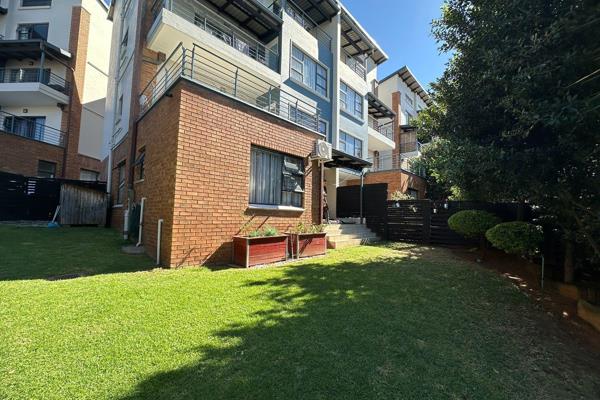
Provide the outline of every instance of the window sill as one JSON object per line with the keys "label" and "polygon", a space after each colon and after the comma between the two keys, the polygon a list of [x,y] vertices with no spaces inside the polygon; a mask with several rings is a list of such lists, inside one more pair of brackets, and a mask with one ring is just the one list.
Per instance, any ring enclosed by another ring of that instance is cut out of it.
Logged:
{"label": "window sill", "polygon": [[365,121],[364,118],[360,118],[343,109],[340,109],[340,114],[347,118],[349,120],[358,124],[363,125]]}
{"label": "window sill", "polygon": [[248,209],[255,210],[261,210],[282,211],[299,212],[303,212],[306,210],[305,209],[301,207],[287,206],[267,205],[261,204],[250,204]]}
{"label": "window sill", "polygon": [[310,92],[311,94],[315,95],[324,100],[330,103],[330,99],[329,92],[327,96],[325,96],[309,86],[302,82],[297,79],[293,78],[290,72],[290,81],[293,82],[303,88]]}
{"label": "window sill", "polygon": [[46,9],[50,9],[51,7],[51,5],[43,6],[23,6],[21,5],[16,9],[21,10],[35,10]]}

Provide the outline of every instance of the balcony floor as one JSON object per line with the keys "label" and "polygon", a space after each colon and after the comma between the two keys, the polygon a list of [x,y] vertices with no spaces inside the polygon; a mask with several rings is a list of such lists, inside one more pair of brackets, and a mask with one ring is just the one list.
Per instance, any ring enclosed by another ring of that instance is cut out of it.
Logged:
{"label": "balcony floor", "polygon": [[52,106],[58,103],[69,104],[69,97],[63,93],[44,84],[36,82],[30,83],[0,83],[0,104],[3,106]]}

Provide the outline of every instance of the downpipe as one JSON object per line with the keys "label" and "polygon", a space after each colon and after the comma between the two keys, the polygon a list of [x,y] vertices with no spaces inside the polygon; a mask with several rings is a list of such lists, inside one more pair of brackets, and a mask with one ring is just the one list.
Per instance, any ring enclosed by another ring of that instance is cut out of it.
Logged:
{"label": "downpipe", "polygon": [[143,223],[144,215],[144,208],[146,199],[144,196],[141,200],[140,211],[140,218],[138,232],[138,242],[136,243],[136,247],[140,247],[142,244]]}
{"label": "downpipe", "polygon": [[126,209],[123,214],[124,219],[123,236],[124,240],[128,240],[129,238],[129,211],[130,210]]}
{"label": "downpipe", "polygon": [[159,219],[158,221],[157,230],[157,234],[156,255],[156,265],[160,265],[160,257],[161,235],[162,231],[163,219]]}

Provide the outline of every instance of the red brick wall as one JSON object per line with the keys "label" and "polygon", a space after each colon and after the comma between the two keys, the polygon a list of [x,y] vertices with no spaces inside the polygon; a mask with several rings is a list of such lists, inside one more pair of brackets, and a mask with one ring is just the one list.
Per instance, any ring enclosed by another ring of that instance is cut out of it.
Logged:
{"label": "red brick wall", "polygon": [[[307,158],[313,150],[314,142],[318,135],[204,88],[182,80],[172,91],[173,98],[163,98],[140,122],[137,148],[146,147],[146,177],[144,182],[136,184],[136,201],[143,196],[147,198],[144,229],[144,244],[150,254],[155,252],[157,218],[164,218],[162,241],[167,242],[171,239],[171,248],[161,248],[161,263],[172,266],[230,262],[232,254],[232,237],[240,232],[240,228],[249,220],[255,228],[268,224],[284,231],[296,225],[299,220],[318,223],[320,190],[313,190],[320,181],[320,172],[317,165],[311,165]],[[263,211],[249,210],[250,154],[252,144],[304,158],[306,168],[304,212]],[[172,199],[169,184],[175,175]],[[173,139],[173,131],[177,131],[178,140]],[[172,155],[176,145],[176,158]],[[172,217],[168,215],[172,209]]]}
{"label": "red brick wall", "polygon": [[63,148],[37,141],[19,137],[15,135],[0,132],[0,171],[7,172],[29,176],[36,176],[38,168],[38,161],[41,160],[57,163],[56,172],[57,176],[62,175],[62,169],[64,152]]}
{"label": "red brick wall", "polygon": [[[408,188],[418,190],[419,194],[419,199],[424,199],[426,195],[427,184],[423,178],[403,171],[396,170],[392,171],[382,171],[369,173],[365,175],[364,182],[365,184],[388,183],[388,199],[391,199],[391,195],[398,190],[405,194]],[[346,186],[359,185],[361,180],[350,180],[346,182]]]}

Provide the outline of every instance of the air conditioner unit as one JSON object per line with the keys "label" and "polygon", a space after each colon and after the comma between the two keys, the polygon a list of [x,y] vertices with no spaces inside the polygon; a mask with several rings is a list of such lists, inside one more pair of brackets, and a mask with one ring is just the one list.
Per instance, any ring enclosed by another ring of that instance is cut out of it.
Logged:
{"label": "air conditioner unit", "polygon": [[324,140],[317,140],[315,143],[315,148],[313,153],[312,158],[317,160],[328,161],[332,160],[332,145]]}

